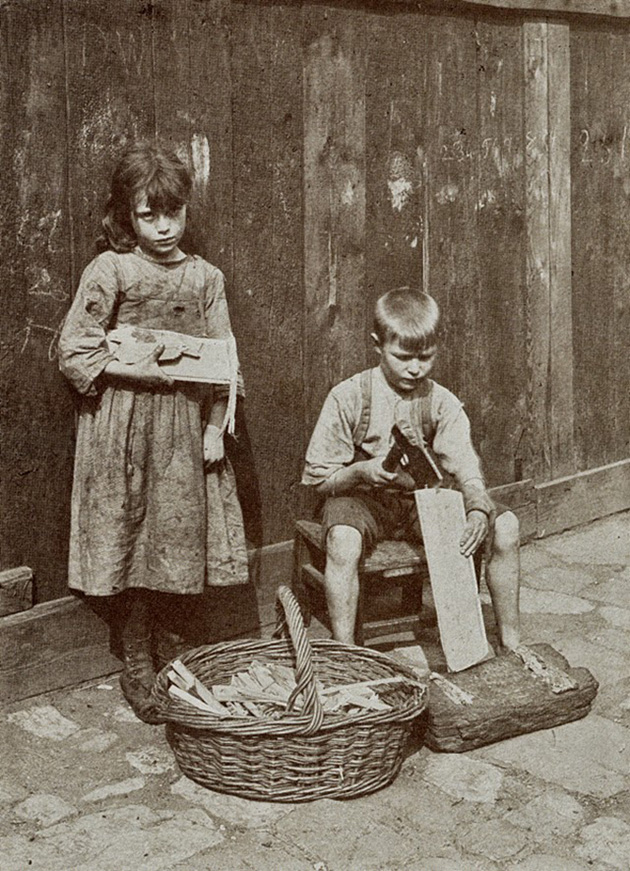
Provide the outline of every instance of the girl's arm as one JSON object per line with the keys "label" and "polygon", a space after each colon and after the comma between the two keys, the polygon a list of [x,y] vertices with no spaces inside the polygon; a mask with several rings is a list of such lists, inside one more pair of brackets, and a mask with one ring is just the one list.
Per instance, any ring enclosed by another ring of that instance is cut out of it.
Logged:
{"label": "girl's arm", "polygon": [[91,396],[97,394],[96,381],[102,375],[151,387],[173,385],[173,380],[159,368],[157,360],[163,349],[163,345],[154,349],[138,362],[131,364],[120,363],[107,347],[106,332],[112,321],[119,294],[119,279],[117,267],[117,255],[110,251],[97,256],[84,271],[73,303],[64,323],[59,342],[59,364],[62,371],[80,393]]}
{"label": "girl's arm", "polygon": [[225,453],[222,427],[227,409],[227,398],[219,397],[214,402],[210,411],[208,423],[204,432],[204,461],[207,466],[210,466],[224,458]]}
{"label": "girl's arm", "polygon": [[[207,334],[209,338],[226,339],[233,336],[225,289],[225,279],[223,273],[216,267],[206,264],[208,272],[205,295],[205,317]],[[239,366],[237,387],[237,391],[240,396],[244,396],[244,385],[242,375]],[[215,395],[227,396],[228,388],[215,388]]]}
{"label": "girl's arm", "polygon": [[125,380],[149,387],[170,386],[174,385],[174,380],[161,369],[157,361],[164,350],[164,345],[158,345],[144,357],[133,363],[123,363],[117,359],[113,359],[108,362],[103,371],[104,374],[116,380]]}
{"label": "girl's arm", "polygon": [[73,302],[64,322],[59,342],[59,367],[78,392],[87,395],[96,395],[95,381],[114,357],[107,347],[105,333],[113,315],[118,295],[118,279],[114,252],[107,252],[95,258],[84,270]]}

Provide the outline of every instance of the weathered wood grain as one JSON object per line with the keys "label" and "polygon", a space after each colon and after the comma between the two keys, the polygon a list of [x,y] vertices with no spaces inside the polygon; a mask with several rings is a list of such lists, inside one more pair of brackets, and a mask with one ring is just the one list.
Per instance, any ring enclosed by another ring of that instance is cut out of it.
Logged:
{"label": "weathered wood grain", "polygon": [[626,459],[597,469],[592,469],[536,486],[537,516],[537,537],[545,537],[620,511],[627,511],[630,507],[630,460]]}
{"label": "weathered wood grain", "polygon": [[428,216],[427,289],[437,300],[441,308],[441,339],[435,372],[436,380],[446,385],[466,404],[476,441],[482,413],[481,397],[486,389],[487,370],[484,364],[485,351],[481,327],[481,291],[476,230],[476,209],[477,197],[476,156],[479,145],[476,96],[477,48],[474,30],[469,22],[457,16],[427,19],[427,54],[429,59],[426,83],[428,148],[429,160],[427,178],[429,201]]}
{"label": "weathered wood grain", "polygon": [[530,379],[528,402],[532,454],[524,472],[539,481],[551,476],[551,455],[547,399],[551,335],[550,316],[549,183],[548,146],[549,142],[548,115],[549,88],[548,65],[548,25],[544,22],[524,22],[523,27],[524,53],[524,82],[526,205],[527,211],[526,232],[526,288],[528,307],[528,329],[526,333],[529,362],[528,374]]}
{"label": "weathered wood grain", "polygon": [[630,271],[630,226],[627,219],[627,199],[630,186],[630,77],[628,65],[630,58],[630,36],[627,29],[602,28],[595,30],[581,27],[572,29],[572,157],[571,161],[573,228],[573,339],[576,439],[579,468],[584,470],[624,459],[629,455],[630,411],[630,355],[628,351],[630,315],[628,275]]}
{"label": "weathered wood grain", "polygon": [[[366,334],[372,331],[372,304],[384,291],[405,285],[423,290],[423,256],[425,235],[428,229],[425,225],[426,186],[424,182],[427,164],[425,118],[426,30],[423,18],[411,10],[397,17],[397,27],[393,28],[389,17],[373,13],[367,15],[366,118],[366,262]],[[369,360],[373,348],[371,340],[368,345]]]}
{"label": "weathered wood grain", "polygon": [[477,446],[484,460],[484,469],[490,484],[522,479],[528,448],[529,431],[526,425],[527,391],[525,257],[524,234],[525,226],[523,113],[523,46],[521,23],[518,19],[485,21],[481,18],[476,24],[476,84],[478,145],[473,168],[477,181],[475,240],[479,265],[479,331],[474,340],[480,347],[480,371],[476,372],[477,416],[473,422],[478,437]]}
{"label": "weathered wood grain", "polygon": [[28,566],[21,567],[0,571],[0,617],[28,610],[33,607],[33,572]]}
{"label": "weathered wood grain", "polygon": [[304,263],[305,299],[303,342],[304,364],[304,390],[306,401],[306,429],[310,432],[329,388],[366,365],[366,315],[364,302],[365,238],[365,22],[363,10],[306,8],[304,40]]}
{"label": "weathered wood grain", "polygon": [[549,282],[550,336],[549,411],[549,431],[551,475],[556,478],[575,472],[574,442],[573,336],[572,319],[572,267],[571,252],[572,236],[570,155],[571,151],[571,92],[569,26],[562,23],[548,23],[548,55],[549,95],[548,123],[549,163],[549,236],[550,264]]}
{"label": "weathered wood grain", "polygon": [[234,242],[233,219],[232,134],[232,95],[230,61],[230,4],[225,0],[207,0],[203,3],[189,3],[188,10],[189,79],[191,123],[191,136],[190,147],[194,181],[190,228],[194,246],[211,262],[220,267],[226,276],[228,299],[230,303],[233,289],[233,254]]}
{"label": "weathered wood grain", "polygon": [[298,512],[298,488],[305,447],[302,349],[302,325],[304,320],[301,137],[302,126],[301,17],[288,18],[283,7],[262,7],[247,3],[233,3],[231,10],[233,145],[234,225],[234,278],[230,303],[247,390],[246,414],[259,476],[266,542],[283,538]]}
{"label": "weathered wood grain", "polygon": [[451,12],[458,9],[476,10],[480,13],[493,10],[513,11],[525,11],[531,13],[539,13],[594,16],[621,18],[630,18],[630,0],[392,0],[392,2],[404,5],[412,5],[433,10]]}
{"label": "weathered wood grain", "polygon": [[487,7],[509,10],[522,10],[530,12],[580,14],[626,18],[630,17],[630,0],[464,0],[465,4],[470,6]]}
{"label": "weathered wood grain", "polygon": [[109,634],[105,623],[82,602],[72,597],[36,605],[31,611],[4,617],[0,622],[0,698],[5,704],[28,697],[118,671],[122,664],[109,652]]}
{"label": "weathered wood grain", "polygon": [[83,269],[96,253],[95,240],[101,232],[101,222],[114,167],[125,146],[138,139],[151,138],[156,128],[153,88],[152,38],[153,15],[158,13],[158,4],[129,4],[124,0],[116,0],[103,4],[97,0],[63,0],[66,4],[65,31],[67,108],[69,201],[73,232],[73,257],[76,265],[73,281],[73,291]]}
{"label": "weathered wood grain", "polygon": [[62,593],[67,559],[68,523],[72,457],[72,406],[55,363],[57,335],[70,297],[69,238],[65,135],[66,99],[64,79],[64,33],[61,1],[36,0],[27,7],[2,10],[3,119],[2,186],[3,237],[2,278],[2,361],[0,392],[2,399],[1,511],[2,568],[28,563],[37,573],[39,599],[53,598]]}
{"label": "weathered wood grain", "polygon": [[530,361],[531,465],[526,471],[540,481],[574,471],[574,421],[571,238],[570,133],[570,92],[569,31],[566,24],[537,22],[523,24],[525,51],[526,185],[527,195],[527,293],[530,323],[528,348]]}
{"label": "weathered wood grain", "polygon": [[457,672],[470,667],[486,658],[490,650],[486,636],[473,561],[472,557],[465,558],[459,551],[459,542],[466,523],[462,494],[453,490],[427,488],[414,494],[422,531],[423,542],[429,570],[432,592],[436,610],[441,643],[449,671]]}

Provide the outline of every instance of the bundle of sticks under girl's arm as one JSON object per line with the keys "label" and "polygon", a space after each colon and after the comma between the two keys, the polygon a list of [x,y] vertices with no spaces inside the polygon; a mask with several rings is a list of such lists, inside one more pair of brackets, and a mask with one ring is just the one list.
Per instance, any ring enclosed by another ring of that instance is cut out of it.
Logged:
{"label": "bundle of sticks under girl's arm", "polygon": [[[169,682],[168,693],[172,698],[190,705],[201,711],[221,718],[232,717],[279,717],[286,713],[289,701],[297,685],[293,670],[280,664],[253,661],[247,669],[232,675],[229,684],[217,684],[211,687],[206,686],[178,659],[171,663],[167,676]],[[379,688],[386,690],[389,685],[404,683],[424,688],[423,684],[405,676],[398,676],[326,687],[317,684],[318,695],[325,712],[353,713],[368,710],[386,710],[392,707],[376,693]],[[299,711],[303,705],[299,694],[291,711]]]}

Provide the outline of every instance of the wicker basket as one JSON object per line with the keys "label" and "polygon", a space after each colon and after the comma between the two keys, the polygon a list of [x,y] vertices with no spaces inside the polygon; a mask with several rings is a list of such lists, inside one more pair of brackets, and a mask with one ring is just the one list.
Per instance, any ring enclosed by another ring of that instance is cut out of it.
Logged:
{"label": "wicker basket", "polygon": [[[366,794],[390,783],[399,771],[414,722],[425,709],[427,693],[414,672],[381,653],[328,640],[308,641],[299,607],[288,586],[278,588],[278,634],[288,632],[289,638],[227,642],[193,649],[180,659],[207,687],[229,682],[233,674],[247,669],[254,660],[294,667],[298,691],[303,697],[303,708],[298,712],[287,711],[281,718],[249,717],[218,718],[168,696],[168,665],[159,674],[152,694],[158,720],[166,724],[166,735],[183,773],[207,788],[258,800],[295,802],[326,798],[345,798]],[[324,713],[315,686],[315,677],[325,686],[395,677],[406,677],[409,681],[391,683],[379,688],[379,696],[393,707],[385,711],[368,711],[357,714]]]}

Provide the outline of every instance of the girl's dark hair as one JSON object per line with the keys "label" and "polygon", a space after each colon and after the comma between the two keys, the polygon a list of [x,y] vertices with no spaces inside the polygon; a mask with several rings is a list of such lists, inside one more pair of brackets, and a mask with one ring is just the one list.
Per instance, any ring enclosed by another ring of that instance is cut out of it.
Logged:
{"label": "girl's dark hair", "polygon": [[192,180],[188,169],[175,153],[161,146],[146,142],[140,142],[128,148],[119,161],[113,174],[110,194],[102,224],[105,238],[99,241],[99,248],[111,248],[118,252],[123,253],[133,250],[137,243],[130,217],[138,194],[146,193],[148,204],[153,211],[162,212],[175,211],[188,202],[192,186]]}
{"label": "girl's dark hair", "polygon": [[376,301],[374,316],[374,333],[380,344],[397,339],[405,350],[412,353],[422,351],[436,343],[439,323],[439,308],[434,298],[424,292],[405,287],[389,290]]}

